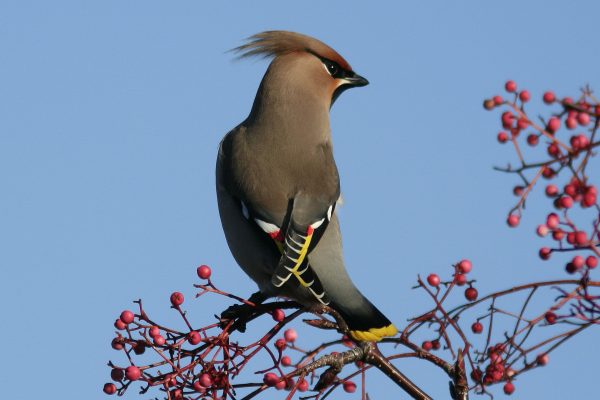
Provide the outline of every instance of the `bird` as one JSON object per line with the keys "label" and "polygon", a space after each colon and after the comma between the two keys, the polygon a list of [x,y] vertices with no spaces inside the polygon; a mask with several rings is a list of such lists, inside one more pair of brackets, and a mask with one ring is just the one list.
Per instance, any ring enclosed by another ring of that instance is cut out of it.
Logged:
{"label": "bird", "polygon": [[248,117],[224,136],[219,146],[216,169],[216,187],[219,212],[227,243],[236,262],[260,289],[249,299],[260,302],[272,297],[289,298],[309,308],[328,306],[337,311],[347,325],[351,337],[358,342],[377,342],[383,338],[396,335],[398,331],[392,322],[359,291],[346,270],[342,250],[342,241],[336,208],[341,196],[339,173],[334,159],[330,121],[330,108],[346,89],[368,85],[368,80],[354,72],[349,63],[334,49],[317,39],[300,33],[274,30],[262,32],[249,37],[244,44],[234,49],[240,58],[261,57],[271,60],[260,84]]}

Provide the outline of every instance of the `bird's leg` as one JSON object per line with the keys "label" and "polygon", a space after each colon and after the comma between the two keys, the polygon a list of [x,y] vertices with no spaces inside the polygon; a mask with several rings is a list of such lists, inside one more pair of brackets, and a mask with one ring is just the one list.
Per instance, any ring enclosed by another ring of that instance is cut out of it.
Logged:
{"label": "bird's leg", "polygon": [[236,320],[231,329],[232,331],[237,330],[243,333],[246,329],[246,322],[256,310],[256,306],[263,303],[268,297],[259,291],[252,294],[244,304],[234,304],[221,313],[220,318],[222,327],[224,327],[229,321]]}

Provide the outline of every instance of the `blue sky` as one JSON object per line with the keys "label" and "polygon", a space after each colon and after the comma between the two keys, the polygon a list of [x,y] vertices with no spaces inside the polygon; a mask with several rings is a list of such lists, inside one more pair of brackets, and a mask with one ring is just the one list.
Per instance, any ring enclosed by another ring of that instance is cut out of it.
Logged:
{"label": "blue sky", "polygon": [[[545,264],[536,258],[536,248],[546,243],[532,235],[548,203],[525,214],[520,229],[508,230],[503,221],[514,200],[510,191],[515,179],[492,171],[492,165],[505,163],[513,154],[496,143],[497,115],[482,110],[482,99],[498,92],[508,77],[532,91],[536,100],[550,87],[561,95],[575,95],[584,83],[600,88],[597,17],[600,5],[595,1],[387,2],[360,5],[349,2],[215,2],[211,5],[193,1],[3,1],[0,5],[0,215],[0,301],[3,321],[0,338],[4,346],[0,375],[3,397],[16,400],[43,397],[102,399],[101,386],[108,378],[107,359],[120,359],[110,348],[114,318],[135,299],[143,298],[159,320],[175,319],[167,305],[169,293],[179,289],[191,298],[196,264],[212,264],[218,282],[226,289],[247,295],[255,289],[230,257],[218,219],[213,178],[216,152],[220,137],[246,117],[267,63],[263,61],[234,62],[227,50],[239,45],[244,37],[268,29],[291,29],[318,37],[339,51],[371,85],[344,93],[332,109],[332,128],[345,201],[341,214],[348,268],[358,285],[398,325],[430,305],[424,296],[410,290],[418,273],[445,272],[451,263],[466,257],[473,260],[480,293],[536,279],[564,277],[561,263]],[[551,365],[519,379],[514,398],[591,398],[599,349],[592,340],[597,332],[588,332],[552,355]],[[404,363],[405,373],[424,386],[434,398],[447,398],[447,379],[435,370]],[[371,374],[369,390],[373,399],[390,398],[389,391],[396,389],[378,374]],[[213,312],[197,303],[189,307],[198,325],[208,322]],[[126,398],[138,398],[133,390]]]}

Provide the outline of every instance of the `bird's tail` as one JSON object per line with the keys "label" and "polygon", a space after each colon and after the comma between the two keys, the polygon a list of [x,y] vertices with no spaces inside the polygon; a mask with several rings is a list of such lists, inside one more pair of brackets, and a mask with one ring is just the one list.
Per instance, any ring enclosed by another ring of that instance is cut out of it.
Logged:
{"label": "bird's tail", "polygon": [[333,302],[331,305],[335,310],[339,312],[348,326],[351,335],[354,340],[361,341],[377,342],[386,337],[394,336],[398,333],[397,329],[386,316],[382,313],[367,299],[363,297],[363,301],[358,305],[355,304],[350,306]]}

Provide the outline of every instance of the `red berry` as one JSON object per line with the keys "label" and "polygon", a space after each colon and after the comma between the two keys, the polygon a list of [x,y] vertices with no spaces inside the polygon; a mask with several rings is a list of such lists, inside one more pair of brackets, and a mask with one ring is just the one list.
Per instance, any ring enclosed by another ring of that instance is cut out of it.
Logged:
{"label": "red berry", "polygon": [[545,225],[538,225],[538,226],[536,230],[537,235],[541,237],[545,237],[549,232],[549,228]]}
{"label": "red berry", "polygon": [[559,203],[562,208],[570,209],[573,205],[573,198],[567,195],[561,197]]}
{"label": "red berry", "polygon": [[145,341],[139,340],[132,345],[132,349],[133,349],[135,354],[140,355],[144,353],[146,349]]}
{"label": "red berry", "polygon": [[119,338],[114,338],[111,343],[111,347],[116,350],[122,350],[124,347],[121,339]]}
{"label": "red berry", "polygon": [[465,298],[470,301],[474,301],[476,300],[478,296],[478,292],[475,288],[471,287],[470,287],[465,290]]}
{"label": "red berry", "polygon": [[580,137],[577,135],[570,137],[570,142],[573,152],[576,152],[580,150],[581,148]]}
{"label": "red berry", "polygon": [[551,249],[547,247],[544,247],[539,250],[539,254],[540,258],[544,260],[548,260],[550,257],[551,253]]}
{"label": "red berry", "polygon": [[345,381],[343,384],[343,388],[345,392],[350,393],[354,393],[356,390],[356,385],[354,382],[350,381]]}
{"label": "red berry", "polygon": [[556,99],[555,94],[551,91],[546,91],[543,96],[543,100],[546,104],[550,104],[554,102]]}
{"label": "red berry", "polygon": [[493,383],[493,379],[490,375],[486,374],[483,379],[483,384],[487,386],[487,385],[491,385]]}
{"label": "red berry", "polygon": [[297,384],[298,391],[303,392],[307,391],[309,387],[309,385],[308,381],[304,379],[300,379]]}
{"label": "red berry", "polygon": [[114,327],[119,330],[123,330],[126,329],[127,325],[119,318],[115,320]]}
{"label": "red berry", "polygon": [[153,343],[158,346],[161,346],[165,344],[166,340],[164,337],[159,334],[153,337]]}
{"label": "red berry", "polygon": [[597,195],[593,193],[586,193],[583,198],[582,203],[583,206],[586,207],[590,207],[597,203]]}
{"label": "red berry", "polygon": [[294,343],[297,338],[297,333],[294,329],[290,328],[291,329],[287,329],[284,333],[284,337],[287,342]]}
{"label": "red berry", "polygon": [[208,373],[204,373],[200,375],[199,380],[198,380],[203,387],[207,388],[212,386],[213,385],[213,381],[211,377]]}
{"label": "red berry", "polygon": [[179,307],[184,301],[184,296],[182,293],[178,292],[173,292],[170,297],[171,304],[175,307]]}
{"label": "red berry", "polygon": [[282,351],[287,347],[287,343],[286,343],[285,339],[277,339],[275,343],[275,347],[281,351]]}
{"label": "red berry", "polygon": [[197,268],[197,273],[198,277],[205,280],[210,278],[211,274],[211,269],[209,266],[205,265],[202,265]]}
{"label": "red berry", "polygon": [[266,373],[263,378],[263,382],[268,386],[272,387],[276,385],[280,380],[278,376],[276,374],[269,372],[270,373]]}
{"label": "red berry", "polygon": [[551,132],[555,132],[559,130],[560,126],[560,119],[557,117],[551,117],[548,122],[547,125],[547,130]]}
{"label": "red berry", "polygon": [[502,343],[497,343],[494,347],[494,352],[499,353],[503,353],[506,349],[506,344]]}
{"label": "red berry", "polygon": [[431,342],[433,350],[437,350],[440,349],[441,345],[439,341],[440,340],[434,339],[436,340],[432,340]]}
{"label": "red berry", "polygon": [[123,369],[119,368],[112,368],[111,371],[111,379],[114,381],[120,382],[124,377],[125,373],[124,373]]}
{"label": "red berry", "polygon": [[427,281],[429,284],[430,285],[436,287],[440,284],[440,279],[438,275],[432,273],[427,277]]}
{"label": "red berry", "polygon": [[[565,232],[559,228],[558,228],[553,231],[552,236],[554,240],[559,241],[563,240],[565,235]],[[573,237],[575,236],[573,235],[572,235]]]}
{"label": "red berry", "polygon": [[570,130],[575,129],[577,126],[577,119],[574,117],[568,117],[565,122],[566,127]]}
{"label": "red berry", "polygon": [[505,88],[507,92],[514,92],[517,90],[517,86],[515,82],[511,80],[508,80],[505,84]]}
{"label": "red berry", "polygon": [[125,373],[126,378],[131,381],[135,381],[141,378],[141,371],[137,366],[133,366],[133,365],[126,368]]}
{"label": "red berry", "polygon": [[497,370],[493,370],[491,374],[492,379],[494,382],[498,382],[502,379],[503,373]]}
{"label": "red berry", "polygon": [[577,255],[571,261],[575,268],[579,270],[580,269],[585,265],[585,261],[583,257],[579,255]]}
{"label": "red berry", "polygon": [[557,318],[556,314],[553,312],[549,311],[545,313],[544,317],[547,323],[552,324],[553,324],[556,322]]}
{"label": "red berry", "polygon": [[527,139],[527,143],[531,146],[535,146],[539,143],[539,139],[538,135],[531,133],[533,134],[528,135]]}
{"label": "red berry", "polygon": [[545,190],[546,195],[549,197],[555,197],[558,193],[558,188],[557,186],[553,184],[548,184]]}
{"label": "red berry", "polygon": [[568,195],[572,197],[575,197],[577,194],[577,189],[575,185],[571,184],[567,184],[564,188],[564,192]]}
{"label": "red berry", "polygon": [[483,325],[479,322],[476,322],[472,324],[471,329],[473,333],[478,334],[482,333],[483,329]]}
{"label": "red berry", "polygon": [[577,120],[579,124],[583,126],[587,126],[590,122],[590,116],[589,114],[584,112],[580,112],[577,117]]}
{"label": "red berry", "polygon": [[482,378],[482,374],[481,370],[477,369],[473,369],[475,370],[472,370],[470,375],[472,380],[475,382],[480,382]]}
{"label": "red berry", "polygon": [[524,90],[519,93],[519,97],[521,101],[526,102],[530,100],[531,96],[530,97],[530,92],[526,90]]}
{"label": "red berry", "polygon": [[508,135],[506,132],[502,131],[498,133],[497,138],[498,142],[503,143],[507,142],[508,140]]}
{"label": "red berry", "polygon": [[128,310],[124,310],[120,315],[120,318],[123,323],[125,324],[129,324],[133,322],[134,320],[134,313]]}
{"label": "red berry", "polygon": [[283,310],[279,309],[275,309],[272,313],[272,317],[276,322],[280,322],[284,320],[285,316],[285,314]]}
{"label": "red berry", "polygon": [[[522,130],[526,129],[529,125],[529,121],[525,118],[521,118],[517,120],[517,128],[521,130]],[[514,134],[514,136],[517,136],[518,133]]]}
{"label": "red berry", "polygon": [[558,157],[560,154],[560,150],[559,146],[555,143],[553,142],[547,147],[547,151],[550,156],[554,157]]}
{"label": "red berry", "polygon": [[422,350],[428,351],[432,350],[433,346],[431,341],[424,341],[421,347],[424,349]]}
{"label": "red berry", "polygon": [[575,244],[577,244],[579,246],[583,246],[587,244],[588,242],[588,240],[586,232],[582,231],[578,231],[576,232],[575,233]]}
{"label": "red berry", "polygon": [[588,268],[592,269],[596,268],[598,264],[598,260],[597,257],[593,256],[588,256],[585,262]]}
{"label": "red berry", "polygon": [[518,185],[513,188],[513,194],[518,197],[523,195],[524,187],[520,185]]}
{"label": "red berry", "polygon": [[536,360],[539,365],[544,366],[548,364],[549,360],[549,358],[547,354],[541,354],[536,357]]}
{"label": "red berry", "polygon": [[503,390],[505,394],[510,395],[515,392],[515,387],[513,383],[509,381],[508,383],[507,381],[503,387]]}
{"label": "red berry", "polygon": [[202,340],[201,335],[196,331],[192,331],[188,334],[187,338],[188,342],[193,345],[195,345],[199,344]]}
{"label": "red berry", "polygon": [[275,388],[278,390],[282,390],[286,388],[287,384],[285,380],[280,380],[280,381],[276,383]]}
{"label": "red berry", "polygon": [[516,214],[510,214],[507,219],[507,223],[510,227],[514,227],[518,226],[520,221],[520,217]]}
{"label": "red berry", "polygon": [[281,364],[284,366],[290,366],[292,364],[291,359],[289,356],[283,356],[281,359]]}
{"label": "red berry", "polygon": [[491,110],[496,106],[493,99],[485,99],[483,103],[483,105],[484,109],[489,110]]}
{"label": "red berry", "polygon": [[457,273],[456,275],[455,273],[454,280],[455,284],[459,286],[462,286],[467,283],[467,276],[464,274]]}
{"label": "red berry", "polygon": [[462,274],[466,274],[472,271],[472,264],[470,260],[466,259],[462,259],[458,264],[458,269]]}
{"label": "red berry", "polygon": [[498,364],[502,362],[502,359],[500,355],[494,350],[490,349],[490,360],[492,363],[493,364]]}
{"label": "red berry", "polygon": [[542,169],[542,175],[545,179],[549,179],[553,178],[556,174],[556,172],[551,168],[547,166],[544,166]]}
{"label": "red berry", "polygon": [[206,390],[206,388],[202,386],[199,380],[198,380],[194,382],[193,387],[196,392],[204,393]]}
{"label": "red berry", "polygon": [[504,100],[501,96],[497,95],[492,98],[494,99],[492,99],[495,105],[501,105],[504,101]]}
{"label": "red berry", "polygon": [[103,388],[104,393],[111,395],[115,394],[117,390],[116,386],[112,383],[106,383]]}
{"label": "red berry", "polygon": [[154,337],[158,335],[160,335],[160,329],[156,326],[152,326],[149,330],[149,335],[150,337]]}
{"label": "red berry", "polygon": [[546,225],[551,229],[555,229],[558,228],[560,221],[560,220],[557,214],[555,213],[550,213],[547,217]]}
{"label": "red berry", "polygon": [[502,113],[501,118],[502,126],[506,129],[510,129],[514,120],[515,116],[509,111],[506,111]]}

